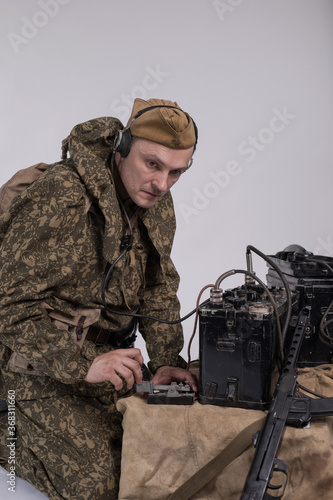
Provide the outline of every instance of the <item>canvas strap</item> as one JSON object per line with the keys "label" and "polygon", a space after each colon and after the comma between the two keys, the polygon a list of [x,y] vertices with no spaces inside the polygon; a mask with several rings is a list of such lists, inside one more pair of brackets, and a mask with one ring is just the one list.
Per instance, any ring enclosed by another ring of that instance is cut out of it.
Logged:
{"label": "canvas strap", "polygon": [[188,500],[218,474],[224,470],[229,464],[251,445],[252,441],[252,435],[262,428],[266,418],[266,416],[255,421],[245,428],[214,458],[198,471],[174,492],[167,500]]}

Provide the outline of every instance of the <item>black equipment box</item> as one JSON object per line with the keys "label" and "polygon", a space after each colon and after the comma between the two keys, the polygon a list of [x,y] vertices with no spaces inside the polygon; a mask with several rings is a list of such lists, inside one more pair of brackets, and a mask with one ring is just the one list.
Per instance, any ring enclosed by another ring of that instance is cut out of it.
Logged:
{"label": "black equipment box", "polygon": [[[240,407],[254,409],[266,409],[269,403],[272,373],[275,366],[275,357],[277,342],[277,333],[275,313],[272,305],[262,286],[253,284],[251,288],[243,286],[232,290],[225,291],[223,295],[223,302],[219,304],[209,303],[199,308],[200,376],[199,403],[206,404]],[[287,309],[286,293],[283,289],[271,291],[277,306],[279,317],[282,318]]]}
{"label": "black equipment box", "polygon": [[[298,367],[316,366],[321,364],[332,363],[333,356],[333,325],[325,327],[332,341],[323,339],[320,328],[322,318],[333,299],[333,258],[325,256],[316,256],[298,245],[292,245],[273,256],[268,256],[282,272],[291,290],[299,292],[298,312],[305,307],[309,307],[310,311],[309,325],[302,345],[298,361]],[[266,277],[268,287],[279,287],[283,285],[281,279],[275,270],[269,267]],[[288,349],[291,339],[286,337],[286,348]],[[333,310],[329,312],[327,320],[332,319]]]}

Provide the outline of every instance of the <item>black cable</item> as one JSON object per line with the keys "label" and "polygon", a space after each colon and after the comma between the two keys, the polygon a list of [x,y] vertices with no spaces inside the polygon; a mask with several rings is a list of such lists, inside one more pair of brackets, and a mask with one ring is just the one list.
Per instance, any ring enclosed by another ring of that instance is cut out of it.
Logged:
{"label": "black cable", "polygon": [[[105,295],[107,286],[110,279],[112,273],[116,265],[126,254],[132,247],[133,237],[133,233],[131,224],[129,219],[127,216],[127,221],[129,226],[130,234],[123,237],[122,241],[130,235],[131,239],[123,251],[112,264],[109,269],[104,280],[102,288],[102,303],[105,309],[110,313],[123,316],[127,316],[144,319],[148,319],[171,325],[179,323],[186,320],[196,312],[196,308],[182,318],[172,321],[165,320],[153,316],[138,314],[140,313],[134,313],[118,311],[111,308],[107,305]],[[209,302],[209,299],[208,299],[199,305],[202,306]]]}
{"label": "black cable", "polygon": [[[105,296],[106,284],[106,278],[104,281],[102,292],[102,299],[103,305],[108,312],[114,314],[118,315],[144,319],[148,319],[153,321],[157,321],[161,323],[172,325],[180,323],[186,320],[196,312],[196,308],[189,313],[183,317],[177,320],[172,321],[164,320],[160,318],[148,315],[145,315],[137,313],[124,312],[115,310],[109,307],[106,303]],[[207,299],[199,305],[199,307],[203,306],[208,303],[211,299]],[[114,268],[115,262],[109,270],[108,275],[112,273],[112,268]],[[117,261],[120,259],[118,257]]]}
{"label": "black cable", "polygon": [[[110,267],[107,273],[103,283],[102,290],[102,303],[105,309],[110,313],[123,316],[127,316],[144,319],[148,319],[171,325],[179,323],[186,320],[196,312],[196,308],[189,313],[185,316],[177,320],[171,321],[165,320],[153,316],[138,314],[140,313],[134,313],[118,311],[111,308],[107,305],[105,295],[107,286],[110,279],[112,273],[116,265],[125,255],[129,251],[131,247],[129,244],[113,263]],[[202,306],[209,302],[209,299],[208,299],[199,305]]]}
{"label": "black cable", "polygon": [[280,269],[268,256],[264,254],[254,247],[248,244],[247,248],[247,252],[251,250],[262,258],[276,271],[284,285],[287,297],[287,313],[285,322],[282,333],[282,340],[284,344],[286,335],[289,325],[291,316],[292,308],[292,301],[290,288],[288,283],[284,275]]}
{"label": "black cable", "polygon": [[[171,325],[180,323],[186,320],[196,312],[196,308],[182,318],[172,321],[165,320],[152,316],[136,313],[124,312],[112,309],[107,304],[105,295],[107,286],[113,271],[116,265],[126,254],[132,247],[133,241],[133,230],[131,222],[123,203],[117,192],[116,193],[119,204],[126,220],[129,234],[124,235],[121,241],[121,250],[124,250],[111,265],[105,277],[102,288],[102,303],[106,311],[110,313],[122,316],[127,316],[136,318],[147,319],[158,322]],[[110,160],[110,167],[112,171],[114,163],[114,153],[113,153]],[[199,305],[201,306],[205,305],[210,300],[208,299]]]}
{"label": "black cable", "polygon": [[320,264],[327,268],[332,274],[333,276],[333,268],[326,262],[319,259],[309,257],[305,259],[304,262],[309,263],[309,262],[311,263],[312,262]]}
{"label": "black cable", "polygon": [[333,306],[333,301],[331,301],[331,302],[327,308],[321,320],[319,327],[319,335],[321,340],[324,344],[329,346],[332,347],[333,345],[333,339],[329,334],[328,329],[327,332],[325,330],[329,325],[333,323],[333,319],[328,320],[328,322],[326,319]]}
{"label": "black cable", "polygon": [[282,335],[279,315],[276,303],[273,296],[267,286],[263,282],[262,280],[258,278],[255,274],[249,271],[238,269],[235,269],[228,271],[223,274],[217,279],[215,284],[214,289],[219,289],[221,283],[225,278],[230,276],[234,274],[238,274],[241,273],[246,275],[250,277],[256,281],[262,286],[266,293],[272,305],[276,317],[276,321],[278,333],[279,346],[280,350],[280,358],[282,363],[284,357],[283,346],[283,339]]}
{"label": "black cable", "polygon": [[328,397],[311,390],[304,386],[298,383],[298,387],[305,392],[306,392],[315,396],[319,398],[325,399],[329,398]]}

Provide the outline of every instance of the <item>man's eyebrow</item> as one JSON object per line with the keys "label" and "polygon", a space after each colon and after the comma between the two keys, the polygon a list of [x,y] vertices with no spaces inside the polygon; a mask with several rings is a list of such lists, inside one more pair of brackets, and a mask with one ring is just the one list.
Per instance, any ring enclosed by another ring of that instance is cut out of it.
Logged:
{"label": "man's eyebrow", "polygon": [[155,153],[144,152],[143,154],[145,157],[155,161],[162,166],[170,168],[172,170],[178,170],[180,171],[185,170],[183,171],[187,170],[188,166],[188,165],[177,167],[171,167],[169,166]]}
{"label": "man's eyebrow", "polygon": [[165,164],[161,158],[160,157],[160,156],[155,153],[151,152],[147,151],[149,152],[143,152],[143,156],[150,159],[154,160],[159,163],[165,165]]}

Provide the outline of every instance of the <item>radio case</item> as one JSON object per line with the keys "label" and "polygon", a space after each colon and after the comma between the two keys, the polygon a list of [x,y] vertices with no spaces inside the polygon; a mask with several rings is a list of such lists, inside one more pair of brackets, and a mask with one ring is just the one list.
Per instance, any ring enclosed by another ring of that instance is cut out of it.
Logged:
{"label": "radio case", "polygon": [[[276,338],[276,320],[272,304],[267,298],[262,287],[254,285],[249,291],[245,286],[225,292],[222,304],[216,305],[210,303],[199,308],[200,376],[199,403],[208,404],[223,406],[231,406],[254,409],[264,409],[268,408],[272,373],[275,366]],[[286,294],[284,290],[275,290],[273,293],[275,302],[281,319],[286,311]]]}
{"label": "radio case", "polygon": [[[275,265],[277,265],[282,272],[291,290],[299,292],[299,296],[298,311],[302,310],[305,306],[310,308],[310,313],[309,324],[302,345],[297,365],[303,367],[315,366],[332,362],[333,354],[333,330],[332,325],[327,327],[330,336],[332,336],[332,347],[321,340],[320,331],[320,323],[322,318],[333,298],[333,258],[325,256],[316,256],[297,245],[293,245],[289,247],[273,256],[269,256]],[[281,287],[283,284],[281,278],[273,268],[269,266],[266,278],[268,287]],[[286,349],[292,339],[286,338]],[[332,310],[327,319],[332,319],[333,315],[333,308]]]}

